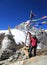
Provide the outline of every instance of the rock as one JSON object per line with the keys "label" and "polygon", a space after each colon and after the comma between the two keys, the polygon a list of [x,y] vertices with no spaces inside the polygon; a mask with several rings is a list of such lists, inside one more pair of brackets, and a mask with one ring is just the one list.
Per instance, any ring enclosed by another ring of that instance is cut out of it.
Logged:
{"label": "rock", "polygon": [[16,54],[20,54],[19,55],[22,53],[20,52],[22,51],[18,50],[17,49]]}
{"label": "rock", "polygon": [[9,57],[8,61],[11,62],[13,60],[13,56]]}
{"label": "rock", "polygon": [[22,59],[24,60],[28,59],[28,58],[25,54]]}
{"label": "rock", "polygon": [[15,62],[8,65],[23,65],[23,62],[25,61],[19,61]]}
{"label": "rock", "polygon": [[20,51],[22,56],[26,55],[25,54],[22,50],[22,48]]}
{"label": "rock", "polygon": [[0,57],[0,61],[3,60],[8,59],[12,54],[13,56],[13,53],[9,51],[5,50],[7,51],[4,51],[2,52]]}
{"label": "rock", "polygon": [[13,55],[13,61],[17,61],[19,57],[17,53],[16,55]]}

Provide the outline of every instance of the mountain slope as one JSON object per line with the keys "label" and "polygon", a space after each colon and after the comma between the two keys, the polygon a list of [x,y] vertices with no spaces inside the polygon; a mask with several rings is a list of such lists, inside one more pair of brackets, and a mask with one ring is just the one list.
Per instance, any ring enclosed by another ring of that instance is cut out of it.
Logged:
{"label": "mountain slope", "polygon": [[33,57],[27,60],[18,61],[13,63],[7,64],[10,65],[47,65],[47,55],[45,56],[46,55],[42,56]]}

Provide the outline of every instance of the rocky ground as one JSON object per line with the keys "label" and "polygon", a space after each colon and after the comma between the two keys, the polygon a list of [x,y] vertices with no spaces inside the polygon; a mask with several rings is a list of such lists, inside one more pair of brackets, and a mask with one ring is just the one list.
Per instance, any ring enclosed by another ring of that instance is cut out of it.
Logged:
{"label": "rocky ground", "polygon": [[[21,49],[16,51],[16,52],[11,53],[8,51],[2,52],[2,54],[0,58],[0,65],[32,65],[30,64],[35,65],[43,65],[41,64],[46,65],[47,63],[47,48],[39,50],[37,50],[37,56],[35,57],[33,57],[29,59],[28,55],[29,53],[28,52],[28,48],[26,47],[25,47],[21,48]],[[1,52],[1,51],[0,50],[0,52]]]}

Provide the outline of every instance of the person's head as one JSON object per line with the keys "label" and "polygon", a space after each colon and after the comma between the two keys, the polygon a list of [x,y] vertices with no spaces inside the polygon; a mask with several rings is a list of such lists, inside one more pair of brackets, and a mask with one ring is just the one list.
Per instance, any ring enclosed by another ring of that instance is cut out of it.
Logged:
{"label": "person's head", "polygon": [[33,38],[36,38],[36,35],[32,35]]}

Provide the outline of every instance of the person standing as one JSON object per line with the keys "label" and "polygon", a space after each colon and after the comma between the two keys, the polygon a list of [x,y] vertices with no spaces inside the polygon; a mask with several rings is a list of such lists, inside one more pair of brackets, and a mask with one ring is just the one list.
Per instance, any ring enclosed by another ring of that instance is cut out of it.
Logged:
{"label": "person standing", "polygon": [[29,51],[29,58],[32,57],[32,51],[34,48],[34,56],[36,56],[36,52],[37,44],[37,39],[35,35],[33,35],[30,40]]}

